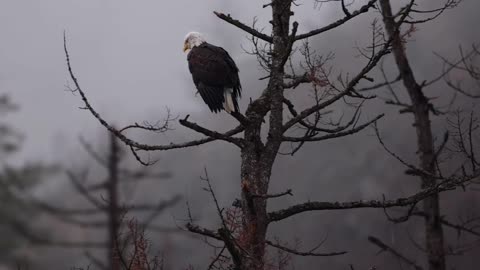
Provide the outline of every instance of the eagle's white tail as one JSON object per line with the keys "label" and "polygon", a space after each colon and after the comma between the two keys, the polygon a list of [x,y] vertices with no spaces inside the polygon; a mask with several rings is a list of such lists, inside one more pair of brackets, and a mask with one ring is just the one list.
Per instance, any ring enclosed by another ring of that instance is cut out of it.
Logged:
{"label": "eagle's white tail", "polygon": [[229,113],[235,112],[235,108],[232,95],[233,93],[233,89],[229,88],[224,90],[224,100],[223,104],[225,111],[227,111]]}

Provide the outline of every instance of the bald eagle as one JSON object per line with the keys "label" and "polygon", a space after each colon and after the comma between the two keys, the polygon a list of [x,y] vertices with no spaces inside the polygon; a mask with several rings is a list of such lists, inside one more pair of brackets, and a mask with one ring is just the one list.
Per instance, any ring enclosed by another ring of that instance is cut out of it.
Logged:
{"label": "bald eagle", "polygon": [[217,113],[223,109],[229,113],[238,112],[239,110],[237,99],[241,97],[241,86],[238,74],[239,70],[227,51],[220,47],[215,46],[206,42],[205,38],[199,32],[189,32],[185,38],[183,52],[190,50],[187,57],[189,69],[196,87],[202,98],[212,112]]}

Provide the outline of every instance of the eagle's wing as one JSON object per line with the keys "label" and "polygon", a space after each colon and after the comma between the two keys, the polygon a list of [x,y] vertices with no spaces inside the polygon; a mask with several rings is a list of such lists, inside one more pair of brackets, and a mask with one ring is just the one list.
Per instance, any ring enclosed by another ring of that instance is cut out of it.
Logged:
{"label": "eagle's wing", "polygon": [[[231,75],[230,80],[231,81],[233,85],[232,89],[233,89],[234,98],[236,101],[237,97],[241,97],[241,86],[238,74],[239,70],[234,61],[230,56],[227,51],[220,47],[218,47],[222,52],[224,54],[224,58],[226,62],[229,66],[232,71],[230,74]],[[238,106],[236,103],[236,108],[238,111]]]}
{"label": "eagle's wing", "polygon": [[199,80],[208,85],[232,85],[235,81],[233,75],[238,73],[238,69],[233,61],[226,51],[219,47],[208,44],[202,44],[201,46],[195,47],[189,52],[188,58],[189,68],[194,80]]}

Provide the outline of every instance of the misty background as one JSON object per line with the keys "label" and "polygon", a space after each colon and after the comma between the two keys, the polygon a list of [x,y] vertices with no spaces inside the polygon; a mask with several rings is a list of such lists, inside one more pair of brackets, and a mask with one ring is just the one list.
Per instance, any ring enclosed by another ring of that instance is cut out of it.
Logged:
{"label": "misty background", "polygon": [[[78,139],[80,135],[101,150],[106,149],[107,133],[89,112],[80,109],[81,99],[67,90],[70,84],[63,49],[63,34],[65,30],[73,69],[91,103],[106,120],[119,126],[147,120],[153,123],[165,118],[167,106],[175,116],[191,115],[191,120],[209,128],[224,131],[236,126],[235,120],[227,115],[210,113],[195,90],[182,48],[184,36],[189,30],[205,33],[208,42],[225,48],[235,60],[240,70],[243,93],[240,107],[244,110],[251,97],[256,99],[267,82],[258,80],[263,74],[255,58],[244,51],[252,46],[244,32],[216,18],[212,11],[221,11],[250,25],[255,17],[268,34],[270,9],[261,7],[265,3],[252,0],[235,1],[215,0],[206,1],[46,0],[0,0],[0,93],[7,93],[20,108],[18,112],[8,115],[7,121],[24,135],[21,151],[5,162],[15,165],[37,160],[70,168],[89,167],[95,164],[82,149]],[[292,187],[294,196],[272,201],[268,208],[275,209],[308,200],[337,201],[360,199],[380,199],[383,193],[389,198],[408,195],[418,187],[418,181],[403,174],[405,168],[385,153],[379,144],[371,128],[359,134],[335,140],[311,144],[293,157],[280,155],[273,170],[271,191],[276,193]],[[367,235],[379,236],[421,263],[423,256],[411,243],[412,239],[421,240],[420,220],[399,225],[388,223],[382,210],[358,210],[358,211],[306,213],[272,226],[271,234],[291,243],[300,238],[302,249],[306,250],[327,238],[320,251],[349,251],[348,255],[326,258],[294,258],[295,269],[348,269],[350,263],[358,269],[397,267],[400,262],[386,254],[376,254],[378,249],[367,242]],[[182,224],[187,215],[185,200],[190,203],[192,213],[205,227],[216,228],[219,222],[212,202],[199,178],[207,167],[220,203],[227,208],[239,195],[239,151],[222,141],[188,149],[151,153],[151,159],[159,159],[153,170],[172,172],[171,179],[145,184],[136,192],[139,199],[150,198],[154,200],[178,194],[184,198],[176,207],[167,210],[157,222],[174,227]],[[432,52],[438,53],[452,59],[458,56],[458,45],[466,47],[480,40],[478,29],[480,1],[466,0],[459,7],[449,10],[435,21],[420,26],[408,44],[408,53],[420,82],[436,76],[441,70],[441,62]],[[378,11],[374,11],[309,41],[318,53],[336,53],[332,64],[337,72],[354,73],[364,62],[353,48],[358,44],[369,44],[370,23]],[[362,120],[370,119],[383,111],[387,115],[378,124],[389,147],[407,160],[415,161],[415,136],[410,115],[398,115],[398,109],[386,106],[381,99],[369,101],[362,115]],[[175,269],[185,269],[189,264],[205,268],[213,253],[202,241],[185,233],[165,234],[152,234],[148,236],[158,251],[167,250],[169,264]],[[18,249],[21,255],[30,257],[38,269],[68,269],[89,265],[81,249],[69,249],[38,247],[26,244]],[[343,15],[338,4],[315,5],[313,1],[297,1],[294,19],[300,23],[299,33],[328,24]],[[60,174],[43,182],[34,192],[37,197],[61,205],[79,205],[68,179]],[[478,211],[478,194],[456,191],[444,196],[443,204],[447,216],[455,218],[469,207]],[[45,217],[37,220],[52,236],[64,239],[96,239],[102,233],[92,234]],[[176,124],[175,130],[163,134],[129,133],[138,141],[157,144],[183,141],[201,136]],[[477,269],[479,248],[461,256],[449,258],[449,263],[459,269]],[[445,87],[432,87],[426,92],[430,96],[450,97]],[[440,138],[445,128],[444,118],[433,118],[436,133]],[[456,232],[446,230],[447,237],[453,244],[457,241]],[[130,157],[128,167],[142,166]],[[460,99],[458,104],[471,106],[472,101]],[[437,1],[429,0],[424,5],[434,7]],[[392,79],[398,74],[391,69],[388,73]],[[385,66],[393,60],[388,55]],[[405,91],[398,85],[400,94]],[[291,92],[307,90],[299,88]]]}

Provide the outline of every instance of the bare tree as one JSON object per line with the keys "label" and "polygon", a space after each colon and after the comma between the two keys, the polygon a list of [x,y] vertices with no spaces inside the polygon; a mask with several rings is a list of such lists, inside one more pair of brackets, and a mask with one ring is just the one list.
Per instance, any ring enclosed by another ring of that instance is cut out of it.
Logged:
{"label": "bare tree", "polygon": [[[475,46],[468,54],[461,54],[461,59],[452,63],[444,59],[446,64],[439,76],[429,81],[419,82],[407,55],[406,45],[409,37],[415,34],[417,25],[430,22],[447,10],[456,7],[460,1],[450,0],[440,3],[438,8],[422,10],[415,0],[409,1],[408,5],[395,12],[392,9],[390,0],[378,0],[386,32],[386,37],[392,41],[392,52],[399,74],[397,79],[387,81],[372,88],[364,89],[368,91],[386,86],[392,97],[385,102],[401,108],[400,113],[411,113],[414,119],[413,126],[416,133],[417,141],[418,167],[424,172],[420,173],[408,169],[407,174],[418,176],[421,180],[421,188],[424,189],[436,185],[440,179],[445,177],[441,167],[441,157],[448,148],[449,133],[445,133],[439,145],[435,146],[436,137],[433,131],[430,117],[448,115],[447,111],[441,111],[425,93],[425,89],[446,79],[447,84],[459,93],[471,97],[475,97],[474,93],[463,89],[457,84],[448,79],[448,74],[455,70],[468,71],[471,77],[475,79],[475,70],[471,62],[467,64],[478,52]],[[439,193],[435,193],[423,200],[421,210],[412,208],[408,211],[407,215],[399,219],[389,219],[395,222],[404,222],[412,215],[424,218],[425,224],[425,248],[429,270],[447,270],[445,258],[447,254],[445,239],[443,230],[444,226],[471,233],[478,236],[479,232],[468,228],[468,224],[455,224],[445,219],[441,212]],[[472,124],[468,130],[461,128],[461,121],[457,113],[456,121],[451,122],[453,136],[458,145],[464,145],[467,140],[470,148],[458,148],[459,152],[465,153],[468,160],[473,165],[466,170],[463,161],[460,165],[463,169],[454,171],[452,175],[467,176],[472,179],[478,176],[478,172],[474,155],[474,142],[467,139],[469,133],[472,137]],[[389,250],[394,255],[417,269],[422,268],[418,265],[406,258],[397,251],[383,243],[375,237],[371,237],[370,241],[385,250]],[[403,82],[403,86],[410,98],[410,102],[402,101],[395,92],[393,84],[399,81]],[[401,162],[410,167],[406,162],[386,148],[393,155]],[[379,134],[377,129],[377,134],[383,146],[386,147]],[[472,114],[469,122],[475,121]]]}
{"label": "bare tree", "polygon": [[[206,136],[198,140],[162,145],[148,145],[137,142],[126,136],[125,129],[116,129],[101,117],[90,104],[73,71],[65,40],[65,51],[69,73],[75,86],[72,90],[79,93],[86,109],[106,128],[131,148],[134,155],[144,164],[138,152],[145,151],[163,151],[200,145],[219,140],[227,142],[239,148],[241,157],[240,174],[241,199],[234,202],[234,209],[224,209],[219,205],[207,174],[203,178],[213,199],[222,222],[220,228],[214,230],[205,228],[193,223],[193,218],[186,226],[190,231],[221,242],[216,259],[210,264],[209,269],[222,268],[245,270],[276,269],[271,264],[266,251],[268,246],[293,255],[306,256],[332,256],[344,254],[346,252],[330,252],[302,251],[268,239],[269,225],[308,211],[341,210],[363,208],[387,208],[413,205],[440,192],[450,190],[471,180],[471,175],[444,177],[434,176],[423,167],[408,165],[413,172],[429,178],[434,177],[438,180],[410,196],[389,200],[385,198],[363,201],[311,201],[272,211],[267,210],[267,202],[271,199],[293,194],[291,190],[275,194],[269,193],[273,164],[280,153],[293,155],[303,146],[307,144],[351,135],[361,131],[381,118],[382,114],[360,124],[359,119],[363,104],[374,97],[361,94],[358,90],[360,81],[374,81],[370,73],[384,56],[394,50],[395,37],[385,38],[376,20],[371,23],[372,42],[360,50],[365,58],[365,65],[353,75],[333,74],[329,61],[334,57],[330,55],[323,56],[316,54],[309,44],[307,39],[334,29],[374,9],[377,0],[369,0],[356,10],[352,11],[341,1],[343,17],[332,23],[305,33],[297,33],[298,22],[292,21],[294,0],[274,0],[262,7],[271,9],[271,33],[267,34],[220,12],[213,12],[217,17],[251,35],[253,54],[267,74],[262,79],[269,81],[257,99],[251,100],[244,114],[237,112],[231,114],[238,122],[238,126],[226,132],[214,131],[190,121],[188,116],[179,120],[180,125]],[[289,96],[300,95],[299,85],[309,85],[311,95],[305,108],[298,108]],[[335,121],[329,114],[334,106],[342,102],[344,111],[351,112],[351,119]],[[166,131],[172,120],[168,116],[163,126],[135,125],[131,128]],[[394,26],[393,31],[399,31],[399,27],[408,17],[403,13],[396,19],[400,21]],[[299,67],[293,63],[299,55],[302,59]]]}
{"label": "bare tree", "polygon": [[[121,268],[119,257],[125,254],[117,254],[126,250],[129,239],[121,236],[122,229],[129,222],[125,222],[125,215],[131,216],[141,212],[147,214],[140,223],[135,223],[135,228],[159,232],[173,232],[178,229],[164,227],[154,224],[155,219],[168,208],[176,204],[181,199],[178,195],[166,200],[161,200],[156,204],[130,203],[132,186],[138,186],[140,181],[151,179],[156,180],[162,180],[170,177],[170,173],[166,172],[156,173],[142,169],[136,171],[122,168],[121,163],[125,156],[116,137],[112,134],[109,138],[108,156],[104,157],[99,153],[88,143],[82,139],[82,144],[91,157],[102,167],[107,170],[107,176],[105,180],[87,184],[87,176],[86,172],[79,174],[68,171],[67,174],[77,192],[91,204],[92,208],[80,208],[76,209],[60,207],[31,198],[26,202],[48,213],[66,223],[83,228],[96,229],[105,229],[108,235],[106,241],[92,242],[69,242],[38,238],[37,244],[63,247],[86,248],[85,255],[98,267],[102,269],[117,270]],[[91,248],[107,248],[107,253],[105,263],[87,250]],[[121,190],[123,185],[128,185],[127,194]],[[106,221],[100,220],[99,216],[104,216]]]}

